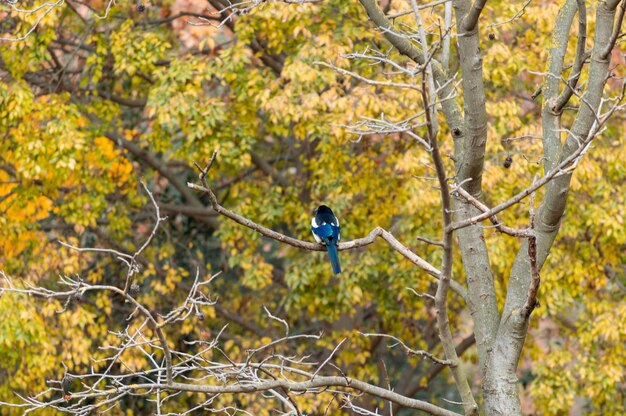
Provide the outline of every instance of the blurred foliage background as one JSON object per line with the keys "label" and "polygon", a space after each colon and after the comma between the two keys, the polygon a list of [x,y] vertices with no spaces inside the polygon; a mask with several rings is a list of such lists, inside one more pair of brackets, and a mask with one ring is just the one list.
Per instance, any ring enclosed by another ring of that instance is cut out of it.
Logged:
{"label": "blurred foliage background", "polygon": [[[20,41],[2,41],[0,49],[0,268],[17,284],[23,279],[54,288],[59,274],[79,275],[85,280],[123,286],[126,268],[110,256],[73,253],[58,244],[57,239],[79,246],[108,247],[131,252],[142,244],[154,223],[153,209],[138,182],[144,180],[169,218],[141,258],[140,300],[157,312],[166,312],[183,300],[197,270],[204,276],[225,270],[212,287],[220,302],[201,311],[205,315],[170,330],[169,337],[182,350],[185,340],[209,338],[231,321],[222,349],[235,356],[283,330],[265,316],[262,305],[289,322],[293,330],[326,333],[320,343],[292,344],[290,349],[322,360],[344,336],[349,340],[334,362],[348,374],[386,387],[388,378],[397,392],[427,399],[449,409],[459,408],[443,399],[458,400],[448,370],[433,374],[433,364],[407,355],[386,341],[363,337],[359,332],[388,332],[413,347],[440,354],[432,304],[407,290],[434,293],[434,282],[382,243],[339,254],[344,272],[334,279],[324,253],[305,252],[283,246],[215,215],[204,196],[188,190],[185,182],[198,180],[192,162],[205,163],[216,148],[221,152],[209,178],[224,206],[259,223],[301,239],[309,239],[311,211],[322,202],[331,206],[341,221],[343,240],[361,237],[380,225],[433,264],[440,262],[440,249],[417,241],[416,236],[436,239],[441,232],[440,201],[432,182],[419,177],[433,176],[427,153],[407,134],[351,136],[343,126],[365,117],[403,120],[422,111],[419,91],[369,85],[319,64],[327,62],[382,81],[386,68],[343,56],[368,49],[391,50],[356,1],[327,0],[317,4],[293,5],[270,2],[217,28],[222,1],[158,0],[141,6],[125,1],[108,8],[102,0],[70,1],[45,13],[34,32]],[[541,415],[622,415],[626,401],[626,225],[626,149],[624,116],[618,113],[576,170],[569,204],[558,241],[543,269],[539,308],[534,315],[520,374],[525,412]],[[485,172],[486,204],[494,205],[528,186],[541,168],[541,98],[530,98],[542,82],[558,1],[532,2],[520,18],[506,23],[526,2],[493,0],[483,14],[481,32],[490,121]],[[0,401],[18,401],[14,393],[33,395],[46,389],[46,380],[61,378],[64,364],[73,372],[85,372],[107,353],[97,347],[117,342],[113,331],[124,330],[131,307],[107,294],[90,294],[61,313],[62,303],[6,294],[0,298]],[[499,296],[503,294],[519,241],[486,230]],[[477,372],[471,340],[471,319],[459,297],[451,296],[452,325],[459,343],[469,346],[463,356],[470,374]],[[0,32],[6,37],[24,36],[43,13],[21,14],[2,6]],[[235,403],[256,415],[271,415],[274,402],[259,395],[220,396],[221,404]],[[615,95],[624,75],[623,44],[619,43],[611,58],[615,67],[606,92]],[[138,415],[155,411],[149,401],[129,399],[111,410],[111,414]],[[297,397],[301,409],[319,415],[333,396]],[[528,208],[524,203],[500,215],[507,225],[521,225]],[[190,394],[168,402],[168,411],[183,411],[199,399]],[[118,373],[149,365],[142,357],[125,357],[126,368],[114,368]],[[438,9],[424,9],[423,19],[430,29],[439,24]],[[395,0],[386,6],[389,13],[410,9],[409,1]],[[442,122],[443,154],[451,154],[452,142]],[[462,266],[457,258],[454,275],[463,282]],[[573,35],[566,62],[572,62],[575,40]],[[2,408],[1,414],[20,414],[19,409]],[[391,56],[405,66],[408,60],[391,52]],[[411,15],[395,21],[413,25]],[[514,161],[509,169],[502,165],[507,156]],[[377,405],[363,397],[362,406]],[[452,70],[457,65],[453,47]],[[341,413],[336,402],[331,412]]]}

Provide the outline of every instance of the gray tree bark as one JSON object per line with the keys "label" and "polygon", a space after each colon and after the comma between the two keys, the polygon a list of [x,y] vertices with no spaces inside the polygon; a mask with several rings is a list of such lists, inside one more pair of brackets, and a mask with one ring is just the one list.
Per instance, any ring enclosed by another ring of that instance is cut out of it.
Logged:
{"label": "gray tree bark", "polygon": [[[495,343],[488,356],[487,369],[483,390],[485,397],[485,412],[489,415],[522,415],[518,392],[516,372],[529,325],[529,316],[520,313],[525,302],[531,278],[530,261],[528,255],[528,242],[525,242],[520,249],[512,269],[505,303]],[[610,43],[615,17],[615,7],[606,2],[599,2],[596,12],[596,29],[589,73],[588,86],[583,95],[577,116],[563,147],[560,146],[560,135],[554,131],[556,126],[551,114],[544,118],[544,149],[547,169],[555,165],[555,157],[562,161],[578,149],[581,141],[589,134],[596,119],[608,73],[609,59],[605,52]],[[538,266],[541,268],[547,258],[559,228],[565,210],[570,184],[571,172],[558,177],[548,184],[544,200],[540,207],[536,229]],[[566,43],[571,17],[566,17],[577,2],[567,1],[560,14],[554,31],[558,46],[553,51],[553,59],[563,60],[557,40]],[[552,99],[545,99],[544,112],[552,110],[545,108],[553,104]],[[559,70],[558,63],[550,68]],[[548,89],[553,99],[552,85]],[[547,81],[546,86],[553,82]],[[553,78],[548,74],[547,79]]]}
{"label": "gray tree bark", "polygon": [[[533,272],[537,275],[547,258],[557,234],[566,206],[572,171],[554,176],[547,184],[545,196],[538,210],[533,238],[537,257],[529,258],[529,239],[524,241],[512,266],[505,304],[501,314],[498,310],[492,271],[482,226],[469,220],[484,212],[465,198],[457,195],[454,201],[455,221],[465,224],[456,233],[467,284],[467,304],[474,322],[474,329],[482,378],[485,415],[522,415],[516,373],[527,333],[530,317],[535,304],[531,287]],[[578,112],[564,144],[561,140],[561,110],[574,94],[579,75],[585,65],[586,11],[584,0],[566,0],[557,16],[553,32],[553,42],[543,88],[542,122],[545,172],[550,173],[568,158],[580,151],[581,142],[591,134],[597,134],[598,113],[609,70],[609,56],[623,19],[623,6],[615,19],[619,0],[601,1],[597,7],[593,50],[589,67],[589,81],[582,97]],[[453,0],[456,19],[458,50],[462,79],[463,113],[453,100],[443,100],[454,93],[449,82],[450,76],[436,60],[432,61],[435,87],[448,86],[439,90],[441,109],[454,141],[455,180],[476,200],[481,201],[483,196],[482,182],[488,118],[486,112],[481,49],[478,28],[481,12],[487,1]],[[370,18],[383,32],[388,41],[402,54],[420,64],[426,63],[426,57],[405,38],[398,36],[393,24],[379,8],[376,0],[360,0]],[[572,75],[565,83],[564,90],[560,91],[568,38],[576,14],[578,14],[579,33]]]}

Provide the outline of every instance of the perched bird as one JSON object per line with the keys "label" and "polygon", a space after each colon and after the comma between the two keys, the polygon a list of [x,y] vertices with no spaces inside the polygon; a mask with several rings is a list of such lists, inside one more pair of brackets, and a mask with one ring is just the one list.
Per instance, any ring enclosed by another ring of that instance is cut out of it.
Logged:
{"label": "perched bird", "polygon": [[311,222],[311,229],[316,242],[324,244],[327,248],[328,253],[334,274],[339,274],[341,270],[339,262],[337,244],[340,239],[340,229],[339,222],[329,207],[321,204],[314,212],[314,216]]}
{"label": "perched bird", "polygon": [[70,385],[71,383],[73,378],[69,374],[65,374],[65,375],[61,382],[62,388],[63,396],[66,401],[69,401],[71,398]]}

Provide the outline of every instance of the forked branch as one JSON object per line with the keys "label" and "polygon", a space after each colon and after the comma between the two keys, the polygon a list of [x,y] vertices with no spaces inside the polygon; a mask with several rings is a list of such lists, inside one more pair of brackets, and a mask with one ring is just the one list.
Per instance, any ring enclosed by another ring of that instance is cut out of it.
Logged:
{"label": "forked branch", "polygon": [[540,270],[537,258],[537,239],[534,233],[535,223],[535,219],[534,200],[535,194],[531,195],[530,210],[530,224],[531,234],[528,239],[528,252],[531,274],[531,281],[528,292],[526,301],[522,309],[522,313],[525,318],[528,319],[533,310],[538,306],[537,297],[540,284]]}
{"label": "forked branch", "polygon": [[584,154],[593,140],[600,132],[603,125],[618,108],[616,105],[605,115],[601,117],[600,122],[594,123],[594,128],[592,128],[586,138],[579,142],[578,148],[570,155],[563,160],[557,166],[531,185],[514,196],[483,213],[467,219],[450,224],[447,228],[451,230],[457,230],[483,221],[492,218],[497,214],[514,205],[532,194],[537,190],[546,185],[557,177],[571,171],[577,164],[580,159]]}
{"label": "forked branch", "polygon": [[[435,167],[441,196],[443,225],[442,238],[443,248],[442,269],[435,296],[435,302],[437,326],[443,350],[447,359],[450,363],[455,382],[463,403],[463,407],[466,415],[478,416],[478,406],[474,398],[465,373],[459,364],[459,360],[452,335],[447,310],[447,297],[451,279],[453,256],[453,230],[449,227],[452,222],[452,209],[451,196],[449,191],[444,163],[438,146],[436,124],[431,116],[429,98],[429,93],[426,80],[428,72],[424,71],[422,78],[422,96],[426,117],[429,142],[432,148],[431,156]],[[430,94],[434,96],[434,88],[429,84]],[[416,16],[420,17],[416,8]],[[431,115],[436,117],[436,113]]]}
{"label": "forked branch", "polygon": [[[192,189],[198,190],[206,193],[214,210],[218,213],[242,225],[278,242],[290,245],[294,247],[311,251],[326,251],[325,245],[297,239],[275,231],[263,226],[228,209],[222,206],[206,180],[206,176],[218,153],[214,152],[206,168],[203,169],[196,165],[200,170],[199,178],[203,183],[204,187],[193,183],[186,184]],[[412,251],[401,243],[388,231],[380,227],[375,227],[367,236],[338,244],[338,251],[344,251],[354,249],[366,246],[371,244],[379,237],[386,241],[392,248],[428,274],[438,279],[440,278],[441,272],[435,267]],[[464,287],[457,282],[451,280],[451,288],[464,299],[466,298],[466,291]]]}

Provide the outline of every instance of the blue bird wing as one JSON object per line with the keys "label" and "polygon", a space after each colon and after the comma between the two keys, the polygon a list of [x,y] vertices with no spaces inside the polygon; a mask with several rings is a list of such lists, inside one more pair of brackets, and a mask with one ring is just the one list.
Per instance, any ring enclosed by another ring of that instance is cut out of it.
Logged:
{"label": "blue bird wing", "polygon": [[316,235],[322,240],[324,244],[329,245],[331,240],[336,239],[336,235],[334,233],[333,228],[337,228],[330,224],[326,223],[316,227],[311,227],[312,232]]}

